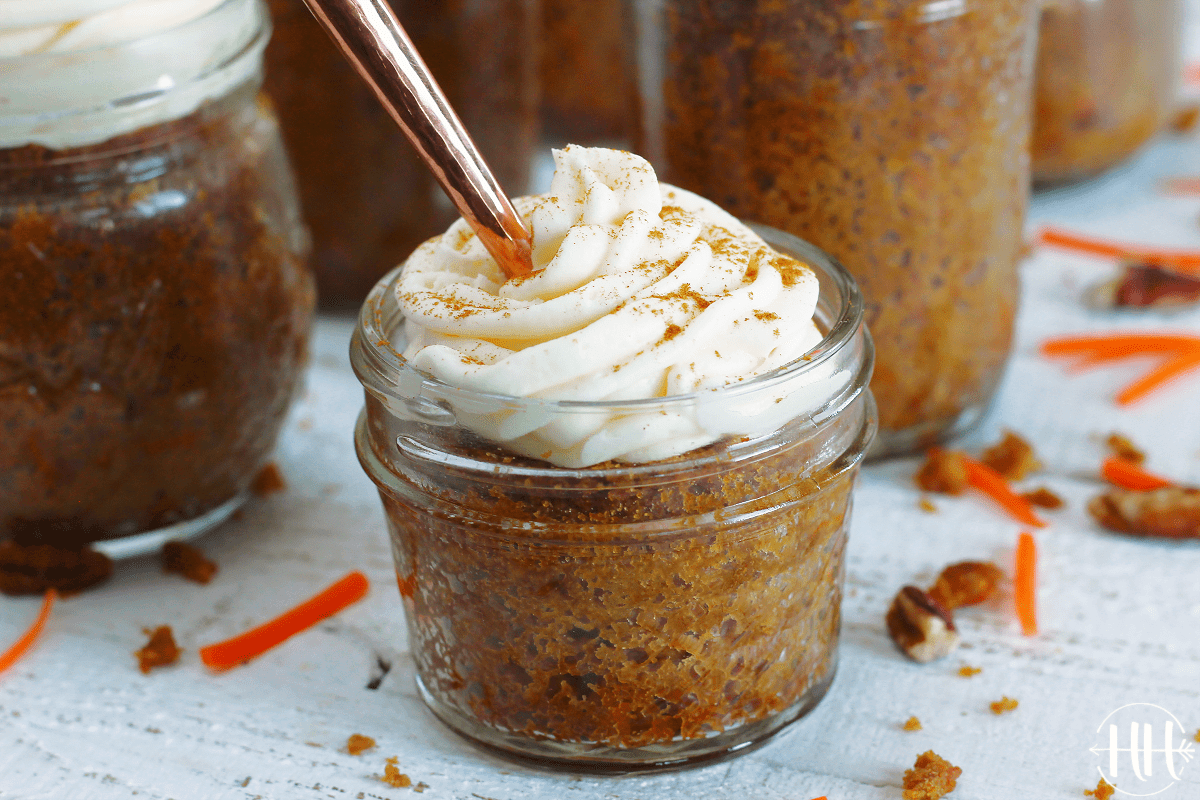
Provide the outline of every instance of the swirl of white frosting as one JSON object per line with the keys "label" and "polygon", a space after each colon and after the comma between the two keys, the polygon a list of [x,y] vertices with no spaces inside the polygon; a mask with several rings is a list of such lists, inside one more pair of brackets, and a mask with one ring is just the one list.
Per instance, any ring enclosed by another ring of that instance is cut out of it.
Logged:
{"label": "swirl of white frosting", "polygon": [[264,11],[257,0],[0,0],[0,141],[0,148],[36,144],[58,149],[93,144],[136,129],[182,117],[248,79],[258,67],[262,44],[250,54],[243,51],[265,28]]}
{"label": "swirl of white frosting", "polygon": [[[774,250],[737,219],[695,194],[658,182],[650,164],[635,154],[573,145],[554,152],[556,170],[549,194],[515,201],[533,234],[533,275],[507,281],[463,219],[417,249],[407,261],[395,291],[405,316],[406,357],[413,367],[455,387],[486,394],[568,401],[630,401],[720,390],[795,362],[823,339],[813,320],[820,282],[807,266]],[[770,431],[796,414],[798,386],[784,386],[746,401],[754,407],[723,407],[721,413],[703,413],[703,401],[684,411],[595,411],[547,416],[538,412],[473,413],[471,409],[455,409],[460,422],[513,451],[571,468],[617,459],[637,463],[678,455],[728,435]]]}

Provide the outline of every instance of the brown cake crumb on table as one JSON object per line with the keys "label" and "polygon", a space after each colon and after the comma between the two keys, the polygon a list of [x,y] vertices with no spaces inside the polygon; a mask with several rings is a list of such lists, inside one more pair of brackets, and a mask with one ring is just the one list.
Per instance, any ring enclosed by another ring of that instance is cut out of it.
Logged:
{"label": "brown cake crumb on table", "polygon": [[1023,438],[1010,430],[1005,430],[1003,439],[995,445],[985,450],[981,456],[981,461],[999,473],[1009,481],[1020,481],[1030,473],[1039,470],[1042,466],[1030,444]]}
{"label": "brown cake crumb on table", "polygon": [[958,671],[959,677],[969,678],[982,672],[982,668],[966,665],[962,665]]}
{"label": "brown cake crumb on table", "polygon": [[915,731],[919,731],[923,729],[923,727],[919,719],[915,716],[911,716],[902,726],[903,730],[911,732]]}
{"label": "brown cake crumb on table", "polygon": [[178,541],[173,541],[165,543],[161,551],[164,572],[178,574],[191,581],[202,584],[209,583],[218,570],[218,565],[207,558],[201,550],[187,543]]}
{"label": "brown cake crumb on table", "polygon": [[376,746],[375,740],[371,737],[355,733],[349,736],[346,745],[346,751],[351,755],[356,756]]}
{"label": "brown cake crumb on table", "polygon": [[1000,715],[1010,712],[1016,709],[1019,704],[1017,700],[1010,698],[1006,696],[1002,696],[1001,700],[992,702],[989,706],[993,714]]}
{"label": "brown cake crumb on table", "polygon": [[1115,787],[1107,782],[1104,778],[1101,778],[1095,790],[1084,790],[1085,795],[1094,797],[1098,800],[1109,800],[1113,795],[1115,791]]}
{"label": "brown cake crumb on table", "polygon": [[146,645],[134,653],[138,659],[140,672],[147,675],[152,669],[167,666],[176,663],[179,659],[181,651],[177,646],[170,626],[160,626],[152,630],[146,628],[142,631],[150,636]]}
{"label": "brown cake crumb on table", "polygon": [[408,775],[400,772],[398,768],[398,757],[393,756],[385,760],[385,771],[381,781],[386,784],[395,788],[406,788],[412,786],[412,781]]}
{"label": "brown cake crumb on table", "polygon": [[1110,434],[1106,440],[1106,444],[1112,455],[1138,465],[1144,464],[1147,455],[1130,439],[1122,434],[1114,432]]}
{"label": "brown cake crumb on table", "polygon": [[958,452],[935,447],[928,450],[926,461],[913,478],[920,489],[928,492],[955,495],[960,495],[966,490],[968,483],[966,469]]}
{"label": "brown cake crumb on table", "polygon": [[75,593],[91,587],[107,579],[112,571],[112,562],[108,557],[87,547],[63,548],[45,544],[19,544],[13,541],[0,541],[0,592],[9,595],[40,594],[53,587],[61,594]]}
{"label": "brown cake crumb on table", "polygon": [[953,791],[962,772],[961,768],[954,766],[932,751],[927,751],[917,757],[914,768],[905,772],[903,783],[904,787],[903,800],[936,800]]}
{"label": "brown cake crumb on table", "polygon": [[928,591],[928,595],[949,610],[984,602],[994,594],[999,584],[1004,579],[1004,573],[1001,568],[989,562],[965,561],[947,566],[939,575],[935,583]]}
{"label": "brown cake crumb on table", "polygon": [[1043,486],[1031,491],[1021,493],[1021,496],[1033,505],[1042,508],[1053,510],[1061,508],[1065,503],[1061,497],[1047,487]]}
{"label": "brown cake crumb on table", "polygon": [[918,501],[918,508],[927,513],[937,513],[937,506],[926,497],[921,497]]}
{"label": "brown cake crumb on table", "polygon": [[286,490],[287,485],[277,465],[273,462],[268,462],[255,475],[250,487],[252,493],[259,497],[263,497]]}

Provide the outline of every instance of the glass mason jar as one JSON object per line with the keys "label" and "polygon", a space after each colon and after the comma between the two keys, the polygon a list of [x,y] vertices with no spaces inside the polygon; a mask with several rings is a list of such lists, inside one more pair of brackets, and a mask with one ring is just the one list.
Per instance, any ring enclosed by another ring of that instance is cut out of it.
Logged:
{"label": "glass mason jar", "polygon": [[[313,237],[313,260],[323,307],[356,307],[379,278],[401,261],[422,241],[445,229],[458,215],[398,127],[306,8],[303,0],[269,0],[276,29],[266,53],[268,92],[276,103],[288,151],[296,173],[304,216]],[[536,0],[486,0],[482,2],[392,0],[392,6],[509,196],[527,193],[538,129],[536,37]]]}
{"label": "glass mason jar", "polygon": [[1174,109],[1181,71],[1183,24],[1183,0],[1047,0],[1041,18],[1036,70],[1035,117],[1032,142],[1033,176],[1036,184],[1066,183],[1094,176],[1126,160],[1167,123]]}
{"label": "glass mason jar", "polygon": [[91,17],[46,25],[55,43],[0,59],[4,102],[0,104],[0,431],[0,539],[64,546],[122,538],[105,546],[110,555],[142,550],[216,525],[235,509],[273,447],[305,362],[314,300],[313,279],[305,264],[307,244],[287,163],[270,105],[258,92],[268,24],[258,0],[225,0],[201,5],[201,16],[177,18],[158,31],[139,28],[164,18],[115,8],[116,28],[102,0]]}
{"label": "glass mason jar", "polygon": [[[565,402],[490,395],[453,388],[418,372],[400,356],[405,321],[396,301],[397,270],[380,282],[365,302],[351,346],[352,363],[365,388],[366,406],[356,429],[356,452],[383,500],[421,693],[436,716],[461,734],[502,751],[590,768],[629,768],[685,763],[729,752],[769,736],[816,706],[835,675],[850,501],[859,465],[875,431],[874,403],[867,388],[874,354],[855,283],[836,263],[810,245],[779,231],[756,229],[771,246],[812,266],[822,285],[816,318],[825,337],[803,360],[722,390],[626,402]],[[662,414],[681,415],[711,429],[738,417],[754,429],[666,460],[571,469],[516,455],[479,431],[535,431],[549,443],[620,417],[622,423],[661,424]]]}
{"label": "glass mason jar", "polygon": [[633,4],[637,10],[644,141],[638,146],[664,180],[708,197],[737,216],[782,228],[818,245],[845,265],[861,286],[878,355],[872,388],[879,406],[880,429],[873,455],[908,453],[968,429],[980,419],[998,386],[1011,346],[1019,290],[1017,269],[1029,188],[1028,146],[1037,0],[844,0],[729,3],[722,0],[649,0]]}
{"label": "glass mason jar", "polygon": [[637,127],[637,99],[636,70],[630,10],[625,0],[541,0],[542,10],[540,76],[542,133],[545,141],[556,148],[571,143],[585,145],[628,146]]}

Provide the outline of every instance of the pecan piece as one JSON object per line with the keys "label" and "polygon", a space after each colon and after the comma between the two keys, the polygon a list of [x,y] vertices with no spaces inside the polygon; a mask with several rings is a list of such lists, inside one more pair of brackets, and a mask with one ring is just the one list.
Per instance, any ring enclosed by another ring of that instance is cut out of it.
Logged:
{"label": "pecan piece", "polygon": [[1113,305],[1117,307],[1130,307],[1134,308],[1189,305],[1200,302],[1200,278],[1167,270],[1157,265],[1136,263],[1127,265],[1113,290]]}
{"label": "pecan piece", "polygon": [[916,586],[904,586],[896,596],[885,618],[888,631],[897,646],[911,658],[921,663],[927,663],[946,656],[958,648],[959,636],[950,611]]}
{"label": "pecan piece", "polygon": [[944,569],[928,592],[928,597],[949,611],[965,606],[981,603],[990,597],[1004,577],[1003,570],[991,562],[966,561],[950,565]]}
{"label": "pecan piece", "polygon": [[968,484],[967,473],[959,452],[944,450],[940,448],[931,448],[928,452],[926,461],[915,476],[915,482],[924,491],[943,494],[960,495],[966,490]]}
{"label": "pecan piece", "polygon": [[1088,505],[1088,510],[1099,523],[1108,529],[1137,536],[1182,539],[1200,538],[1200,489],[1173,486],[1144,492],[1121,489],[1112,489],[1092,499]]}
{"label": "pecan piece", "polygon": [[1003,440],[982,453],[980,460],[1010,481],[1019,481],[1030,473],[1041,469],[1042,465],[1037,458],[1031,445],[1017,434],[1009,430],[1005,430]]}
{"label": "pecan piece", "polygon": [[1062,498],[1047,487],[1043,486],[1031,491],[1021,493],[1021,496],[1035,506],[1052,510],[1060,508],[1066,503]]}
{"label": "pecan piece", "polygon": [[188,543],[177,541],[171,541],[164,544],[161,553],[164,572],[178,574],[196,583],[205,584],[209,583],[218,570],[217,564],[208,559],[202,551]]}

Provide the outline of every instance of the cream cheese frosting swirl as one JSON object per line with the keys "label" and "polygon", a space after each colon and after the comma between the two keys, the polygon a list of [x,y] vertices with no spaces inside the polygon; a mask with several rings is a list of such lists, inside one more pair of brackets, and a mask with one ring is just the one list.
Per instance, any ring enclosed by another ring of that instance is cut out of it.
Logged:
{"label": "cream cheese frosting swirl", "polygon": [[715,204],[685,190],[659,183],[649,162],[628,152],[572,146],[554,152],[556,171],[548,194],[517,199],[516,206],[533,233],[533,275],[508,281],[463,219],[417,249],[406,263],[395,291],[406,319],[404,356],[412,366],[444,383],[473,392],[532,399],[610,403],[694,394],[701,401],[687,411],[596,411],[555,417],[521,412],[479,414],[456,408],[459,422],[512,450],[565,467],[582,467],[614,459],[638,463],[676,456],[730,434],[748,434],[794,416],[802,387],[782,386],[717,413],[700,413],[705,395],[771,372],[801,358],[823,338],[813,319],[820,285],[814,273],[801,262],[771,249],[757,234]]}
{"label": "cream cheese frosting swirl", "polygon": [[59,149],[95,144],[134,130],[182,117],[252,78],[258,68],[268,29],[259,0],[0,0],[0,148],[33,144]]}

